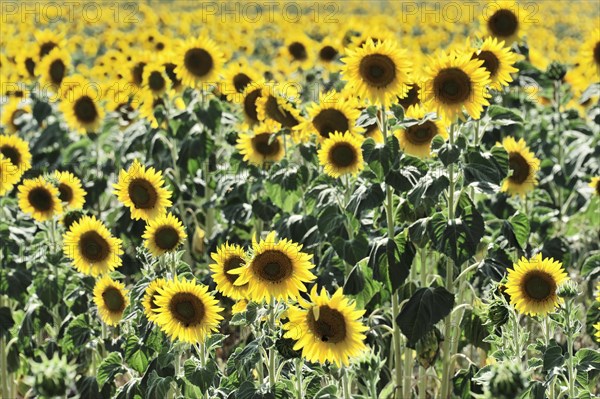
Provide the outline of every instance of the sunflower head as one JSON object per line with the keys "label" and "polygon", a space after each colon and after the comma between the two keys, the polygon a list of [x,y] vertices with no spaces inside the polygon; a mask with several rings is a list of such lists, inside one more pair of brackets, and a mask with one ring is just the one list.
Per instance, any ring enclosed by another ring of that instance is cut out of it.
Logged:
{"label": "sunflower head", "polygon": [[411,68],[411,63],[407,60],[406,53],[399,49],[395,41],[391,40],[380,41],[375,43],[370,37],[364,46],[349,51],[347,56],[342,59],[345,64],[342,68],[342,72],[349,85],[354,88],[358,96],[368,99],[375,104],[390,104],[393,99],[397,97],[403,98],[407,95],[409,78],[408,74]]}
{"label": "sunflower head", "polygon": [[16,168],[21,175],[31,168],[31,162],[32,156],[30,152],[28,143],[26,141],[15,135],[0,135],[0,154]]}
{"label": "sunflower head", "polygon": [[516,2],[512,1],[506,1],[490,2],[490,6],[486,9],[487,11],[482,17],[481,23],[484,27],[484,31],[490,36],[511,44],[519,38],[522,32],[524,25],[521,16],[519,6]]}
{"label": "sunflower head", "polygon": [[95,277],[112,271],[123,263],[120,257],[123,252],[121,248],[121,240],[113,237],[101,221],[97,220],[94,216],[83,216],[77,221],[73,223],[68,232],[65,233],[63,239],[63,250],[66,256],[72,259],[74,267],[81,272]]}
{"label": "sunflower head", "polygon": [[105,114],[103,109],[99,102],[101,98],[98,87],[84,80],[78,80],[63,92],[63,100],[59,106],[59,108],[62,112],[67,123],[71,128],[81,133],[96,133],[99,129],[102,123]]}
{"label": "sunflower head", "polygon": [[144,313],[149,321],[154,322],[157,315],[158,306],[156,303],[157,296],[159,295],[158,290],[162,288],[166,285],[167,281],[161,278],[157,278],[150,283],[146,288],[144,296],[142,300],[142,304],[144,308]]}
{"label": "sunflower head", "polygon": [[51,219],[56,215],[62,214],[63,210],[59,197],[59,192],[53,185],[42,177],[24,180],[22,184],[18,188],[18,192],[19,205],[22,211],[26,213],[31,214],[34,219],[41,222]]}
{"label": "sunflower head", "polygon": [[548,313],[553,311],[559,303],[559,298],[557,295],[557,288],[568,278],[562,267],[561,263],[551,258],[542,258],[542,254],[538,254],[530,259],[522,258],[517,264],[513,265],[513,269],[508,269],[507,293],[510,297],[510,302],[519,312],[533,316],[538,315],[544,316]]}
{"label": "sunflower head", "polygon": [[162,172],[157,171],[153,168],[147,168],[136,159],[127,171],[121,170],[118,181],[115,185],[115,193],[117,197],[124,205],[128,206],[131,212],[132,218],[136,220],[141,219],[148,221],[165,214],[167,207],[171,206],[171,192],[164,187],[164,181],[162,177]]}
{"label": "sunflower head", "polygon": [[284,146],[279,134],[280,129],[280,125],[274,122],[267,121],[254,129],[254,133],[243,134],[238,138],[236,146],[245,161],[258,166],[262,166],[274,163],[280,161],[283,157],[285,153]]}
{"label": "sunflower head", "polygon": [[196,284],[195,280],[186,280],[182,278],[168,281],[162,288],[158,288],[158,294],[153,302],[158,306],[155,310],[156,316],[153,321],[173,340],[177,339],[184,342],[191,343],[203,342],[208,335],[217,330],[219,323],[223,318],[219,313],[223,310],[213,296],[209,294],[206,286]]}
{"label": "sunflower head", "polygon": [[319,98],[319,102],[310,104],[307,109],[308,113],[308,118],[302,123],[296,127],[304,135],[308,137],[314,134],[320,142],[328,138],[336,131],[343,132],[357,133],[356,122],[360,115],[355,99],[346,97],[334,91],[320,93]]}
{"label": "sunflower head", "polygon": [[187,238],[184,228],[180,220],[170,213],[159,216],[151,220],[149,220],[143,235],[144,244],[153,255],[157,257],[165,253],[172,252]]}
{"label": "sunflower head", "polygon": [[198,87],[204,82],[209,82],[216,81],[216,78],[224,63],[223,55],[216,44],[211,40],[207,38],[190,39],[188,42],[181,44],[176,57],[177,60],[175,70],[178,78],[188,87]]}
{"label": "sunflower head", "polygon": [[513,79],[510,73],[515,73],[519,70],[513,66],[520,58],[508,48],[504,46],[504,41],[500,41],[493,37],[487,37],[479,48],[472,53],[471,59],[475,60],[479,60],[483,62],[482,67],[489,72],[491,81],[490,86],[493,89],[500,90],[503,86],[507,86]]}
{"label": "sunflower head", "polygon": [[312,256],[301,251],[302,246],[286,239],[276,241],[274,232],[270,232],[265,240],[258,241],[253,238],[252,254],[247,260],[244,266],[229,271],[230,274],[240,275],[233,284],[240,287],[248,283],[248,296],[258,303],[272,298],[285,300],[289,298],[297,298],[300,291],[305,292],[306,288],[305,284],[312,281],[317,277],[309,270],[315,267],[310,261]]}
{"label": "sunflower head", "polygon": [[57,182],[57,187],[59,191],[59,197],[62,203],[67,207],[71,209],[81,209],[85,203],[85,198],[86,193],[82,186],[81,182],[78,177],[69,172],[65,172],[55,171],[54,176]]}
{"label": "sunflower head", "polygon": [[116,326],[122,318],[123,314],[129,303],[128,292],[123,284],[113,280],[109,276],[105,276],[96,282],[93,293],[94,298],[94,302],[98,308],[98,312],[103,322],[111,326]]}
{"label": "sunflower head", "polygon": [[240,268],[245,264],[246,258],[246,254],[244,250],[240,245],[225,243],[217,248],[217,252],[210,255],[215,263],[208,265],[212,273],[212,277],[216,284],[218,291],[235,300],[241,300],[247,297],[248,283],[240,286],[235,285],[238,275],[228,273],[232,270]]}
{"label": "sunflower head", "polygon": [[444,122],[438,119],[425,119],[426,113],[424,108],[420,107],[414,110],[413,116],[421,121],[408,126],[395,132],[395,135],[398,139],[400,147],[407,154],[421,158],[428,158],[431,154],[431,145],[434,138],[439,135],[446,140],[448,136]]}
{"label": "sunflower head", "polygon": [[7,159],[0,153],[0,197],[11,191],[14,185],[17,184],[21,177],[21,173],[19,173],[18,169]]}
{"label": "sunflower head", "polygon": [[529,149],[523,139],[516,140],[512,137],[507,137],[503,140],[502,144],[508,153],[510,174],[504,181],[500,190],[506,192],[510,195],[517,195],[524,196],[537,185],[537,180],[535,176],[540,166],[540,162]]}
{"label": "sunflower head", "polygon": [[309,361],[324,363],[328,361],[339,366],[349,364],[351,360],[366,350],[364,331],[369,330],[360,320],[365,311],[357,310],[354,304],[342,294],[342,289],[338,289],[331,298],[323,287],[318,295],[316,284],[312,289],[310,295],[310,301],[301,300],[301,307],[291,307],[287,313],[289,321],[283,327],[286,332],[283,337],[295,340],[294,350],[302,350],[303,357]]}
{"label": "sunflower head", "polygon": [[332,177],[337,178],[343,175],[348,174],[356,175],[364,168],[364,164],[362,150],[361,146],[363,141],[361,136],[346,132],[342,133],[338,132],[334,132],[329,138],[323,141],[321,147],[318,152],[319,163],[324,167],[325,173]]}

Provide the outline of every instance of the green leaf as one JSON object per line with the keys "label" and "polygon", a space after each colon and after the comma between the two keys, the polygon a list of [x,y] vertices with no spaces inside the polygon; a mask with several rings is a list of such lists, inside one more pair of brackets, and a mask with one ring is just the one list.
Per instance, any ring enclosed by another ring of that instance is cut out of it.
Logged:
{"label": "green leaf", "polygon": [[2,307],[0,310],[0,340],[3,336],[8,338],[10,334],[9,330],[13,327],[15,323],[11,313],[11,309],[7,307]]}
{"label": "green leaf", "polygon": [[196,359],[187,359],[184,364],[184,373],[189,382],[199,387],[204,393],[210,388],[215,386],[215,378],[217,374],[217,368],[215,363],[211,361],[204,367],[199,365]]}
{"label": "green leaf", "polygon": [[594,279],[598,275],[600,274],[600,253],[596,253],[586,258],[582,266],[581,272],[582,276],[586,277],[590,279]]}
{"label": "green leaf", "polygon": [[125,345],[125,359],[128,365],[141,374],[143,374],[147,367],[149,362],[148,356],[144,350],[146,348],[142,345],[142,341],[135,335],[131,335],[127,337]]}
{"label": "green leaf", "polygon": [[523,119],[515,110],[507,108],[497,105],[491,105],[487,111],[487,115],[490,117],[494,124],[496,124],[504,126],[512,124],[523,124]]}
{"label": "green leaf", "polygon": [[508,174],[509,169],[508,158],[508,154],[504,148],[500,146],[494,146],[490,152],[485,152],[477,147],[470,147],[467,152],[466,157],[466,162],[464,170],[464,177],[465,185],[470,185],[475,187],[488,194],[493,194],[497,192],[501,183]]}
{"label": "green leaf", "polygon": [[363,184],[356,188],[356,189],[350,198],[347,208],[353,215],[360,215],[363,211],[367,211],[379,207],[383,203],[385,196],[380,184],[369,185]]}
{"label": "green leaf", "polygon": [[429,236],[435,247],[439,251],[450,257],[454,261],[456,265],[460,265],[475,255],[479,243],[484,235],[485,229],[483,218],[464,192],[457,207],[457,217],[452,220],[448,220],[445,214],[438,212],[432,216],[428,225],[428,230]]}
{"label": "green leaf", "polygon": [[123,359],[120,353],[116,352],[112,352],[104,358],[100,365],[96,376],[98,384],[101,389],[108,380],[114,380],[116,375],[123,372],[124,370],[122,363],[123,363]]}
{"label": "green leaf", "polygon": [[383,181],[392,168],[395,162],[397,162],[399,158],[399,144],[397,138],[392,135],[386,139],[385,145],[376,145],[372,138],[367,138],[362,145],[364,161],[368,163],[370,168],[376,173],[379,180]]}
{"label": "green leaf", "polygon": [[393,239],[395,240],[388,240],[386,251],[389,265],[388,272],[393,294],[401,286],[409,275],[410,271],[416,252],[414,245],[408,240],[408,231],[404,230]]}
{"label": "green leaf", "polygon": [[334,385],[329,385],[322,388],[317,392],[313,398],[314,399],[337,399],[339,398],[338,391],[337,387]]}
{"label": "green leaf", "polygon": [[76,317],[69,323],[62,341],[63,350],[68,353],[76,348],[81,348],[89,341],[91,334],[90,324],[86,314],[81,314]]}
{"label": "green leaf", "polygon": [[344,294],[353,296],[358,307],[363,308],[383,287],[382,283],[373,278],[373,271],[368,267],[366,258],[355,265],[352,269],[345,282],[343,289]]}
{"label": "green leaf", "polygon": [[576,360],[576,366],[579,371],[584,373],[588,373],[594,370],[600,370],[600,351],[586,348],[581,348],[583,349],[578,350],[574,356]]}
{"label": "green leaf", "polygon": [[516,214],[509,218],[508,223],[510,227],[511,231],[514,236],[519,247],[523,250],[526,246],[530,232],[530,226],[529,221],[527,216],[519,212],[516,213]]}
{"label": "green leaf", "polygon": [[560,367],[564,364],[565,360],[565,355],[561,346],[560,346],[552,339],[550,343],[545,350],[543,356],[543,371],[545,372],[549,371],[554,368]]}
{"label": "green leaf", "polygon": [[429,241],[429,238],[427,234],[427,225],[429,221],[429,218],[424,218],[416,221],[408,227],[408,231],[409,237],[411,242],[412,242],[416,245],[421,248],[425,247]]}
{"label": "green leaf", "polygon": [[449,166],[447,165],[453,164],[457,162],[459,158],[461,153],[460,149],[457,145],[447,142],[442,145],[437,152],[439,158],[442,162],[444,166]]}
{"label": "green leaf", "polygon": [[36,101],[33,107],[32,112],[34,118],[37,122],[40,126],[44,120],[52,113],[52,108],[48,103],[41,101]]}
{"label": "green leaf", "polygon": [[338,256],[351,265],[354,265],[364,258],[368,257],[369,249],[369,243],[366,236],[363,234],[359,234],[351,240],[345,240],[341,237],[338,236],[333,239],[332,245]]}
{"label": "green leaf", "polygon": [[398,326],[402,332],[408,339],[407,346],[414,349],[416,342],[432,329],[434,325],[448,315],[453,308],[455,296],[443,287],[425,287],[417,290],[402,309],[396,319]]}
{"label": "green leaf", "polygon": [[170,388],[171,382],[173,381],[173,377],[169,376],[167,377],[163,377],[159,376],[156,370],[153,370],[149,376],[148,380],[147,397],[150,399],[161,399],[166,398]]}
{"label": "green leaf", "polygon": [[409,190],[407,197],[410,203],[417,207],[424,201],[433,204],[437,202],[440,195],[449,187],[449,181],[447,176],[443,175],[438,175],[438,172],[430,171],[422,178],[418,182],[410,192]]}

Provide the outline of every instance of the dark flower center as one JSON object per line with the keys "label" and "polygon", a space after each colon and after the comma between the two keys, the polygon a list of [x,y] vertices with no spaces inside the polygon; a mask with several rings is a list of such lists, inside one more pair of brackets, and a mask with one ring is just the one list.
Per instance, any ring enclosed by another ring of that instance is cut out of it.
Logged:
{"label": "dark flower center", "polygon": [[367,82],[368,85],[378,88],[383,88],[393,82],[396,76],[396,69],[394,61],[388,56],[380,54],[372,54],[364,57],[361,61],[359,67],[359,72],[362,79]]}
{"label": "dark flower center", "polygon": [[16,109],[18,110],[14,111],[11,117],[11,123],[13,127],[17,130],[19,130],[25,125],[25,121],[21,119],[23,116],[27,114],[27,112],[21,109]]}
{"label": "dark flower center", "polygon": [[158,198],[158,194],[156,190],[152,184],[148,181],[141,178],[134,179],[129,185],[128,190],[129,196],[132,202],[137,209],[152,209],[156,205]]}
{"label": "dark flower center", "polygon": [[398,99],[398,102],[405,110],[409,108],[410,106],[418,104],[420,102],[418,93],[420,88],[415,82],[414,84],[412,84],[405,97],[401,99]]}
{"label": "dark flower center", "polygon": [[170,80],[171,80],[173,88],[178,88],[181,84],[182,83],[180,79],[179,80],[175,72],[176,65],[172,63],[166,63],[165,65],[164,63],[165,71],[166,73]]}
{"label": "dark flower center", "polygon": [[98,111],[94,102],[91,98],[87,96],[83,96],[76,101],[74,107],[74,111],[76,116],[78,120],[84,123],[92,123],[97,119],[98,115]]}
{"label": "dark flower center", "polygon": [[343,132],[349,130],[349,120],[343,112],[333,108],[322,109],[313,120],[313,124],[316,129],[323,138],[328,138],[334,131]]}
{"label": "dark flower center", "polygon": [[157,92],[164,90],[165,86],[166,86],[166,82],[163,76],[160,72],[156,71],[154,71],[150,73],[150,75],[148,81],[149,86],[152,91]]}
{"label": "dark flower center", "polygon": [[329,159],[332,164],[336,167],[341,168],[347,167],[352,165],[356,162],[357,156],[354,148],[350,144],[346,143],[338,143],[329,151]]}
{"label": "dark flower center", "polygon": [[237,93],[242,93],[244,90],[252,81],[250,77],[244,73],[241,72],[236,74],[233,78],[233,84],[235,89]]}
{"label": "dark flower center", "polygon": [[15,166],[19,166],[22,158],[21,154],[18,150],[17,148],[7,145],[0,147],[0,153],[5,157]]}
{"label": "dark flower center", "polygon": [[467,100],[471,93],[471,81],[468,75],[460,69],[456,68],[448,68],[440,71],[433,81],[433,89],[436,96],[442,103],[449,104],[458,104]]}
{"label": "dark flower center", "polygon": [[343,341],[346,337],[346,323],[343,314],[336,310],[325,305],[319,307],[319,316],[317,320],[312,309],[308,311],[307,317],[308,325],[312,333],[322,340],[320,341],[335,344]]}
{"label": "dark flower center", "polygon": [[262,133],[255,135],[252,139],[252,145],[255,151],[264,157],[273,156],[277,154],[280,150],[280,144],[278,139],[276,138],[269,143],[271,137],[271,133]]}
{"label": "dark flower center", "polygon": [[599,65],[600,67],[600,41],[598,42],[597,42],[594,48],[593,55],[594,60],[598,67]]}
{"label": "dark flower center", "polygon": [[427,121],[422,124],[415,125],[411,126],[406,129],[406,139],[411,143],[415,145],[421,145],[430,143],[437,133],[437,127],[433,121]]}
{"label": "dark flower center", "polygon": [[140,62],[136,63],[132,70],[133,83],[138,86],[141,86],[143,82],[143,74],[146,63],[144,62]]}
{"label": "dark flower center", "polygon": [[258,117],[256,106],[256,100],[260,97],[261,93],[261,89],[255,89],[246,95],[244,99],[244,111],[247,116],[251,121],[255,123],[259,122]]}
{"label": "dark flower center", "polygon": [[96,231],[88,231],[82,235],[79,241],[79,250],[82,255],[88,262],[92,262],[94,263],[103,261],[107,259],[110,253],[109,243]]}
{"label": "dark flower center", "polygon": [[66,67],[62,60],[59,59],[52,62],[50,66],[49,73],[52,82],[56,85],[60,85],[65,75]]}
{"label": "dark flower center", "polygon": [[512,174],[509,178],[511,181],[517,184],[521,184],[525,182],[528,178],[531,170],[531,166],[529,165],[527,161],[520,153],[516,152],[510,152],[509,155],[509,167],[512,172]]}
{"label": "dark flower center", "polygon": [[156,231],[154,239],[156,246],[163,250],[168,251],[172,250],[178,245],[180,238],[178,231],[174,228],[170,226],[163,226]]}
{"label": "dark flower center", "polygon": [[336,57],[338,55],[338,51],[333,47],[329,45],[325,45],[327,46],[322,47],[319,52],[319,58],[324,61],[329,62],[333,61]]}
{"label": "dark flower center", "polygon": [[192,294],[188,293],[177,293],[170,299],[169,308],[170,312],[173,317],[186,327],[195,326],[201,324],[205,314],[205,308],[203,303],[199,298]]}
{"label": "dark flower center", "polygon": [[46,42],[40,46],[39,56],[42,58],[48,54],[56,47],[57,47],[57,44],[53,42]]}
{"label": "dark flower center", "polygon": [[[234,285],[237,280],[238,276],[234,274],[230,274],[229,271],[236,269],[240,267],[244,264],[244,260],[238,256],[233,256],[225,261],[224,266],[224,272],[225,276],[230,283]],[[247,285],[245,283],[242,287]]]}
{"label": "dark flower center", "polygon": [[266,110],[267,116],[279,123],[285,127],[292,127],[298,125],[299,121],[288,111],[284,109],[280,108],[276,98],[270,94],[266,102]]}
{"label": "dark flower center", "polygon": [[251,266],[255,274],[260,278],[271,283],[280,283],[292,275],[293,269],[292,263],[288,256],[280,251],[276,250],[269,250],[256,256],[252,262]]}
{"label": "dark flower center", "polygon": [[73,191],[71,187],[66,184],[62,183],[60,183],[58,187],[59,193],[59,199],[64,202],[69,203],[73,198]]}
{"label": "dark flower center", "polygon": [[207,75],[213,68],[214,63],[212,57],[209,52],[203,49],[199,48],[194,48],[187,51],[184,57],[184,64],[186,68],[189,72],[197,77],[201,77]]}
{"label": "dark flower center", "polygon": [[31,58],[27,57],[24,62],[26,69],[28,73],[31,77],[35,76],[35,61]]}
{"label": "dark flower center", "polygon": [[497,37],[504,38],[510,37],[516,33],[518,26],[518,20],[515,14],[511,10],[505,9],[500,9],[494,13],[488,22],[488,27],[492,34]]}
{"label": "dark flower center", "polygon": [[112,312],[118,313],[122,312],[125,308],[125,300],[121,292],[117,288],[113,287],[108,287],[102,294],[103,300],[106,307]]}
{"label": "dark flower center", "polygon": [[551,276],[544,272],[536,271],[531,271],[524,278],[523,285],[523,289],[526,293],[528,297],[537,301],[541,301],[545,300],[555,293],[556,288],[556,284]]}
{"label": "dark flower center", "polygon": [[299,61],[303,61],[307,59],[308,55],[305,46],[301,43],[297,42],[293,42],[288,46],[288,50],[294,59],[295,60]]}
{"label": "dark flower center", "polygon": [[472,59],[477,59],[483,61],[483,67],[489,72],[491,77],[495,76],[497,74],[500,64],[498,57],[492,52],[483,50],[478,54],[473,54]]}
{"label": "dark flower center", "polygon": [[46,212],[52,209],[54,204],[54,200],[52,195],[46,188],[38,187],[31,190],[28,195],[28,200],[32,207],[37,211]]}

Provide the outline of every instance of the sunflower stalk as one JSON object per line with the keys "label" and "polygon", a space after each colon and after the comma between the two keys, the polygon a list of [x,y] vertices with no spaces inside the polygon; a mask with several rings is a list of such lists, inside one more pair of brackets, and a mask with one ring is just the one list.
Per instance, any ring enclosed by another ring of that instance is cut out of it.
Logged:
{"label": "sunflower stalk", "polygon": [[269,346],[268,355],[269,379],[269,385],[272,393],[274,391],[274,387],[276,383],[277,371],[275,355],[276,348],[274,342],[277,332],[275,323],[276,303],[272,297],[269,306],[269,329],[273,339],[273,343]]}
{"label": "sunflower stalk", "polygon": [[[428,272],[427,267],[427,248],[425,247],[420,249],[420,283],[421,287],[426,287],[427,285]],[[425,399],[427,390],[427,370],[424,366],[419,366],[419,372],[418,391],[419,399]]]}
{"label": "sunflower stalk", "polygon": [[[6,346],[5,342],[6,338],[0,335],[0,359],[1,365],[0,363],[1,373],[1,397],[9,397],[8,378],[8,364]],[[0,294],[0,308],[4,306],[4,300],[3,295]]]}
{"label": "sunflower stalk", "polygon": [[[401,338],[399,326],[397,325],[396,318],[399,313],[399,302],[397,292],[392,292],[392,315],[393,342],[395,369],[395,389],[396,394],[395,396],[399,398],[402,392],[401,386],[403,381],[402,376],[403,364],[402,366]],[[386,185],[386,201],[385,206],[388,240],[394,240],[394,235],[393,196],[392,189],[390,185]],[[388,135],[388,130],[386,116],[386,108],[382,104],[380,115],[380,124],[384,139],[386,142]],[[387,265],[391,268],[391,261],[389,259],[390,264]]]}
{"label": "sunflower stalk", "polygon": [[300,357],[296,359],[296,365],[295,370],[296,374],[297,392],[297,398],[300,399],[304,399],[303,388],[303,379],[302,370],[304,362],[302,358]]}
{"label": "sunflower stalk", "polygon": [[[443,363],[442,374],[441,397],[445,398],[449,396],[450,369],[452,361],[452,353],[450,352],[452,347],[452,317],[453,313],[451,312],[446,319],[445,324],[445,337],[443,347]],[[448,220],[454,220],[454,196],[455,192],[454,169],[454,164],[450,164],[448,167],[449,185],[448,192]],[[446,267],[446,274],[445,287],[451,294],[453,291],[454,282],[453,277],[453,269],[454,265],[451,259],[448,257]],[[450,126],[449,139],[450,144],[454,145],[455,122]]]}
{"label": "sunflower stalk", "polygon": [[348,372],[347,368],[342,368],[341,373],[342,378],[341,385],[342,383],[343,398],[346,399],[352,399],[350,385],[350,381],[348,377]]}

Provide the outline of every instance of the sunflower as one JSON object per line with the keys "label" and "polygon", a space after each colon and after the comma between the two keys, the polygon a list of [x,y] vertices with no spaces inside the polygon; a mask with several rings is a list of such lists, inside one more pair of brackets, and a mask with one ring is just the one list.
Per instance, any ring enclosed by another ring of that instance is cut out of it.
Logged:
{"label": "sunflower", "polygon": [[438,135],[445,139],[449,137],[443,121],[430,119],[422,120],[426,117],[426,112],[424,108],[420,107],[413,111],[413,118],[420,120],[420,121],[394,132],[399,142],[400,148],[407,154],[421,158],[426,158],[430,156],[431,152],[431,144],[434,138]]}
{"label": "sunflower", "polygon": [[152,93],[155,97],[159,97],[166,93],[168,88],[168,84],[170,81],[165,72],[163,65],[159,63],[150,63],[145,66],[143,73],[142,85]]}
{"label": "sunflower", "polygon": [[293,34],[285,37],[283,46],[281,48],[278,55],[278,59],[282,64],[289,65],[291,71],[296,68],[309,69],[313,60],[312,49],[314,45],[314,41],[304,34]]}
{"label": "sunflower", "polygon": [[71,228],[74,223],[79,221],[83,217],[87,214],[80,209],[76,209],[74,210],[66,211],[63,213],[59,223],[62,224],[67,232]]}
{"label": "sunflower", "polygon": [[127,66],[129,70],[129,80],[134,86],[139,88],[142,87],[144,80],[144,74],[145,68],[154,58],[149,52],[144,51],[140,52],[136,52],[130,55],[127,59],[129,62]]}
{"label": "sunflower", "polygon": [[51,219],[56,215],[62,213],[63,209],[59,197],[59,192],[52,184],[41,177],[33,179],[26,179],[18,188],[18,194],[19,206],[23,212],[31,214],[34,219],[41,222]]}
{"label": "sunflower", "polygon": [[491,81],[490,88],[500,90],[503,86],[507,86],[513,80],[510,74],[519,71],[513,66],[518,60],[518,56],[508,48],[504,46],[504,41],[499,41],[493,37],[488,37],[474,53],[472,53],[471,59],[477,59],[483,61],[483,67],[489,72]]}
{"label": "sunflower", "polygon": [[264,82],[259,82],[253,81],[247,85],[242,93],[241,98],[242,110],[247,127],[248,126],[252,126],[260,123],[258,116],[257,101],[262,94]]}
{"label": "sunflower", "polygon": [[309,270],[315,267],[311,262],[312,255],[301,252],[303,246],[286,239],[275,241],[275,232],[270,232],[265,240],[258,241],[253,237],[252,254],[243,267],[230,270],[229,274],[240,274],[234,284],[238,286],[248,285],[248,294],[251,299],[257,302],[273,299],[285,299],[298,297],[300,291],[306,292],[305,284],[317,278]]}
{"label": "sunflower", "polygon": [[158,294],[154,300],[156,305],[154,322],[173,340],[177,339],[191,344],[203,342],[213,331],[217,331],[219,323],[223,318],[219,313],[223,310],[213,296],[209,294],[206,286],[196,284],[195,280],[186,280],[182,278],[169,281],[161,288],[157,288]]}
{"label": "sunflower", "polygon": [[23,79],[26,82],[31,82],[35,79],[36,75],[36,66],[38,62],[37,47],[34,45],[29,44],[28,46],[27,44],[22,48],[20,49],[15,58],[16,65],[18,73]]}
{"label": "sunflower", "polygon": [[513,265],[513,269],[508,269],[508,280],[506,286],[506,292],[510,297],[510,302],[519,312],[533,316],[538,314],[543,316],[550,312],[552,312],[559,303],[559,299],[556,292],[558,286],[568,279],[567,274],[562,268],[562,264],[551,258],[542,259],[541,252],[529,260],[523,257],[518,263]]}
{"label": "sunflower", "polygon": [[176,92],[180,92],[184,87],[180,78],[179,79],[175,71],[177,66],[172,60],[174,55],[170,52],[162,57],[162,65],[167,76],[171,84],[171,88]]}
{"label": "sunflower", "polygon": [[319,94],[319,102],[310,104],[307,108],[308,116],[304,122],[298,125],[295,129],[301,131],[303,135],[308,136],[316,134],[320,142],[328,138],[335,131],[357,133],[356,123],[361,111],[358,109],[354,100],[349,98],[345,98],[334,91]]}
{"label": "sunflower", "polygon": [[254,65],[250,65],[244,60],[238,60],[230,63],[223,73],[223,86],[222,91],[227,97],[228,101],[236,101],[237,97],[241,95],[249,84],[260,80],[260,73],[257,73]]}
{"label": "sunflower", "polygon": [[180,220],[170,213],[157,217],[148,221],[143,235],[144,245],[154,256],[159,257],[165,253],[174,251],[185,239],[187,236]]}
{"label": "sunflower", "polygon": [[16,167],[21,175],[31,168],[31,162],[32,156],[29,150],[29,146],[27,142],[15,135],[0,135],[0,153]]}
{"label": "sunflower", "polygon": [[323,41],[318,44],[317,51],[317,57],[319,65],[323,66],[325,70],[332,72],[338,70],[340,66],[338,62],[342,51],[341,44],[331,39],[326,37]]}
{"label": "sunflower", "polygon": [[85,203],[85,198],[86,192],[82,187],[81,180],[70,172],[63,172],[55,171],[54,178],[57,180],[59,193],[59,198],[65,205],[67,207],[71,209],[81,209]]}
{"label": "sunflower", "polygon": [[396,96],[402,98],[408,93],[408,76],[411,66],[405,51],[398,48],[396,42],[391,40],[382,41],[375,44],[370,37],[364,46],[349,51],[347,56],[341,59],[345,64],[342,68],[342,73],[350,86],[359,97],[368,99],[375,104],[389,105]]}
{"label": "sunflower", "polygon": [[158,305],[156,304],[156,300],[158,296],[158,290],[163,288],[166,285],[167,281],[161,278],[157,278],[150,283],[147,287],[144,295],[142,299],[142,304],[144,309],[144,313],[149,321],[154,322],[158,314],[157,313]]}
{"label": "sunflower", "polygon": [[243,160],[257,166],[261,166],[274,163],[279,161],[284,157],[285,153],[283,142],[278,134],[280,127],[276,122],[267,121],[254,129],[254,133],[241,134],[238,138],[236,147],[243,156]]}
{"label": "sunflower", "polygon": [[360,320],[364,314],[365,310],[356,310],[356,305],[343,295],[340,287],[331,298],[323,287],[318,295],[317,287],[315,284],[310,293],[310,302],[300,299],[300,307],[293,306],[288,309],[287,314],[289,320],[282,328],[288,331],[284,334],[284,338],[290,338],[296,341],[293,350],[302,350],[302,357],[311,362],[318,362],[323,364],[327,361],[334,363],[339,367],[343,365],[349,365],[351,359],[359,355],[367,349],[364,341],[366,337],[364,333],[369,329]]}
{"label": "sunflower", "polygon": [[349,174],[356,175],[364,168],[364,164],[361,146],[362,144],[362,139],[359,135],[355,135],[347,132],[342,133],[338,132],[334,132],[329,138],[324,140],[318,152],[318,159],[326,174],[334,178],[337,178],[343,175]]}
{"label": "sunflower", "polygon": [[66,42],[62,35],[49,30],[43,30],[39,31],[35,31],[34,35],[38,46],[37,51],[37,55],[39,61],[49,54],[52,50],[56,48],[60,48],[64,47]]}
{"label": "sunflower", "polygon": [[81,133],[94,133],[98,132],[104,118],[104,111],[98,101],[101,97],[96,86],[88,82],[81,84],[74,84],[69,87],[68,95],[65,93],[63,100],[59,106],[69,127]]}
{"label": "sunflower", "polygon": [[212,277],[216,284],[217,290],[227,296],[234,300],[241,300],[247,298],[247,293],[248,283],[237,287],[235,284],[238,276],[229,273],[230,270],[236,269],[244,265],[246,256],[244,249],[240,245],[225,243],[217,248],[217,252],[211,254],[211,258],[217,263],[210,264],[209,267],[212,272]]}
{"label": "sunflower", "polygon": [[583,44],[578,58],[579,67],[583,69],[585,75],[590,76],[597,81],[600,75],[600,29],[596,28],[586,36],[588,37]]}
{"label": "sunflower", "polygon": [[590,182],[589,185],[589,187],[593,188],[596,195],[600,196],[600,176],[596,177],[593,177]]}
{"label": "sunflower", "polygon": [[490,36],[506,42],[507,44],[511,44],[518,39],[522,35],[522,31],[525,25],[521,17],[519,6],[516,2],[512,1],[495,1],[490,3],[486,13],[483,13],[480,22],[484,36]]}
{"label": "sunflower", "polygon": [[129,303],[128,292],[123,284],[117,281],[112,280],[109,276],[104,276],[96,282],[93,292],[94,298],[94,302],[97,306],[100,317],[105,324],[112,326],[116,326],[122,318],[123,314]]}
{"label": "sunflower", "polygon": [[296,126],[300,123],[301,119],[299,112],[281,95],[274,94],[274,89],[272,85],[265,85],[262,90],[261,95],[257,98],[256,102],[257,116],[258,120],[263,121],[269,119],[281,124],[282,127],[292,128]]}
{"label": "sunflower", "polygon": [[21,177],[21,175],[16,167],[7,159],[0,153],[0,197],[11,191],[14,185],[18,183]]}
{"label": "sunflower", "polygon": [[194,88],[199,86],[204,82],[213,82],[217,81],[217,77],[224,63],[224,58],[216,43],[207,38],[192,39],[181,45],[176,55],[176,65],[175,72],[184,85]]}
{"label": "sunflower", "polygon": [[14,134],[21,130],[26,125],[26,120],[30,118],[32,114],[31,107],[18,98],[10,98],[2,107],[0,114],[0,125],[4,127],[6,132],[10,134]]}
{"label": "sunflower", "polygon": [[530,150],[523,139],[516,140],[512,137],[507,137],[503,140],[502,145],[508,153],[511,175],[504,180],[501,189],[502,192],[506,192],[510,195],[518,195],[523,196],[537,185],[536,173],[540,166],[540,162]]}
{"label": "sunflower", "polygon": [[73,260],[73,265],[79,272],[96,277],[110,272],[123,264],[120,256],[123,252],[121,246],[121,240],[112,236],[110,232],[101,221],[96,219],[95,216],[84,216],[73,224],[69,230],[63,236],[64,240],[63,251],[67,257]]}
{"label": "sunflower", "polygon": [[114,185],[117,198],[126,206],[130,208],[132,218],[136,220],[141,219],[148,221],[153,219],[166,213],[166,209],[172,205],[170,198],[172,193],[164,187],[164,181],[162,177],[162,172],[158,171],[151,167],[147,169],[136,159],[127,171],[120,170],[118,182]]}
{"label": "sunflower", "polygon": [[452,121],[462,112],[463,106],[473,119],[479,119],[485,105],[490,105],[486,98],[491,97],[485,88],[490,84],[488,71],[482,67],[483,61],[470,59],[470,55],[457,55],[453,53],[449,53],[430,58],[430,65],[425,68],[422,84],[418,95],[426,108],[435,111],[443,118]]}
{"label": "sunflower", "polygon": [[47,86],[55,91],[60,87],[63,80],[68,73],[71,63],[71,59],[69,54],[65,49],[55,48],[39,63],[36,69],[36,73],[40,76],[40,81],[43,85]]}

